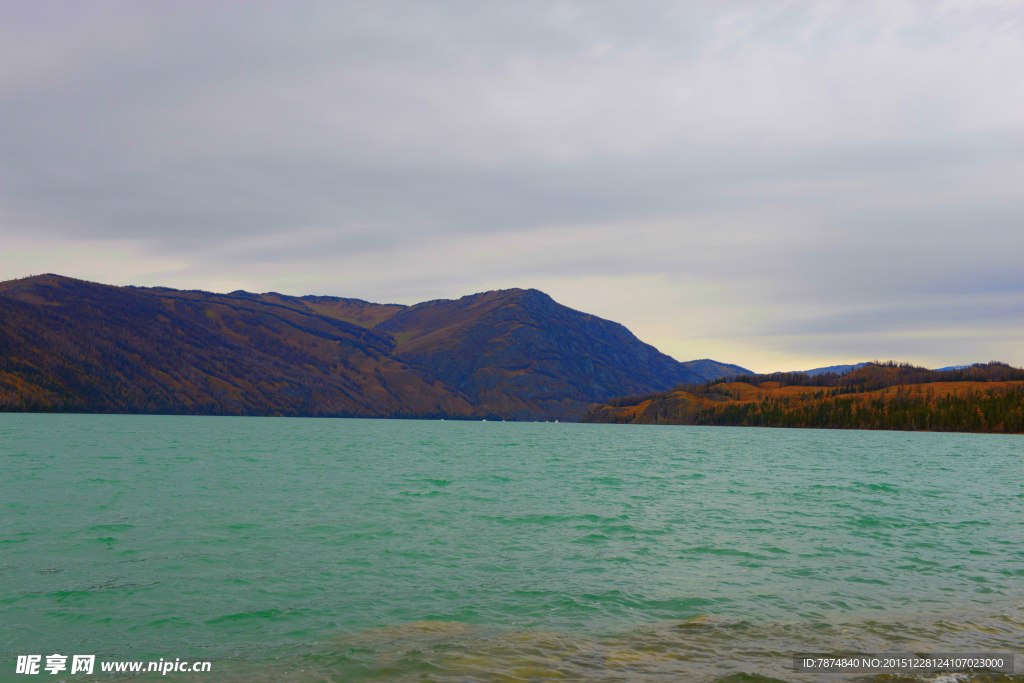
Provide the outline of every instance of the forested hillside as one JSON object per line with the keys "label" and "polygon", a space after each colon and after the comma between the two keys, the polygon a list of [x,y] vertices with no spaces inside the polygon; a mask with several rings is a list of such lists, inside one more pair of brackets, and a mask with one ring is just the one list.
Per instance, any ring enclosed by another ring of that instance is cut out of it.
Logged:
{"label": "forested hillside", "polygon": [[1024,370],[994,362],[950,371],[932,371],[907,364],[874,363],[845,374],[828,373],[811,376],[801,373],[737,376],[727,380],[680,387],[673,391],[615,399],[582,417],[582,422],[865,429],[1024,433]]}

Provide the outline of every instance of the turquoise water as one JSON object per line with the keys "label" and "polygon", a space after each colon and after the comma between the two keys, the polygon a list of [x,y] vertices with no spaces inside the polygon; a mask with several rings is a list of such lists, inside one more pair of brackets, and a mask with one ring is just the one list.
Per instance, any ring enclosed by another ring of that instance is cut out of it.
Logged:
{"label": "turquoise water", "polygon": [[0,414],[0,679],[12,673],[16,654],[85,653],[104,659],[200,658],[213,661],[213,671],[194,680],[571,680],[711,680],[742,672],[799,680],[785,669],[794,651],[1021,651],[1024,644],[1024,439],[1020,436],[532,423]]}

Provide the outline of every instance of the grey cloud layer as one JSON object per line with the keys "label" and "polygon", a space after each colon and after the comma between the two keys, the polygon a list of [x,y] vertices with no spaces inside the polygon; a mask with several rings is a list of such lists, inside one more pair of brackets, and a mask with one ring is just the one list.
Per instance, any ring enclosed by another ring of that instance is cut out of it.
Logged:
{"label": "grey cloud layer", "polygon": [[[628,287],[638,277],[659,276],[668,288],[704,284],[733,315],[729,324],[696,322],[680,310],[679,336],[734,338],[780,334],[787,324],[805,334],[847,333],[858,325],[883,333],[898,335],[910,319],[922,330],[979,329],[986,314],[1003,330],[1020,314],[999,296],[1022,294],[1024,138],[1024,11],[1018,2],[902,2],[682,3],[216,3],[7,3],[0,4],[0,232],[60,244],[132,242],[165,283],[204,286],[230,277],[255,289],[303,290],[312,285],[372,298],[452,296],[495,286],[602,277],[608,287]],[[106,278],[141,283],[137,264],[123,277],[112,250]],[[618,310],[596,310],[642,331],[649,322]],[[23,276],[5,261],[3,277]],[[960,354],[981,353],[965,341]]]}

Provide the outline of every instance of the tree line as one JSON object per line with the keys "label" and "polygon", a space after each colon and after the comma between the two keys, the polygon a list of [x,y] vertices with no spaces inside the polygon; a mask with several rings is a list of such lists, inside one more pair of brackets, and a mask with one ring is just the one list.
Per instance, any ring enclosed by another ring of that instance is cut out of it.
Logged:
{"label": "tree line", "polygon": [[778,427],[903,430],[1010,433],[1024,433],[1024,387],[1005,388],[937,396],[930,392],[898,391],[892,397],[863,400],[850,396],[840,396],[807,402],[801,402],[790,397],[774,399],[767,398],[759,402],[726,404],[698,410],[693,416],[690,424]]}
{"label": "tree line", "polygon": [[[1024,370],[996,361],[955,370],[934,371],[904,363],[874,363],[845,374],[829,373],[813,376],[802,373],[777,373],[761,375],[743,375],[663,392],[618,398],[584,416],[583,422],[860,429],[911,430],[1008,433],[1024,433],[1024,385],[999,386],[993,383],[1024,381]],[[790,396],[773,396],[771,390],[787,386],[821,387],[816,391]],[[950,392],[931,387],[938,382],[977,382],[968,391]],[[755,400],[744,400],[734,381],[767,390]],[[896,387],[883,395],[862,395]],[[621,410],[632,406],[644,406],[639,412]]]}

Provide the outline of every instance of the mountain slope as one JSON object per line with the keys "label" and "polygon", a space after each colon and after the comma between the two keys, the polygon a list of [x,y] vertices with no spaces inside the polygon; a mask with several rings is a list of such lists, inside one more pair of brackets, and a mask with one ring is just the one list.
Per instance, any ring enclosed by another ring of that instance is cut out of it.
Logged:
{"label": "mountain slope", "polygon": [[427,301],[400,311],[374,328],[391,333],[396,341],[395,356],[428,371],[466,395],[485,411],[522,419],[540,419],[553,416],[562,419],[574,419],[594,404],[625,393],[662,390],[679,384],[705,381],[710,370],[714,377],[735,373],[718,372],[723,368],[744,372],[741,367],[694,360],[692,369],[640,341],[622,325],[564,307],[539,290],[511,289],[472,295],[456,300]]}
{"label": "mountain slope", "polygon": [[100,412],[333,416],[446,415],[469,416],[475,413],[465,397],[389,356],[394,342],[387,336],[303,308],[292,299],[240,292],[227,295],[160,289],[117,288],[51,275],[0,284],[0,406],[9,409]]}
{"label": "mountain slope", "polygon": [[[325,296],[304,296],[296,299],[309,309],[319,314],[336,319],[341,320],[369,329],[407,308],[406,306],[394,304],[377,304],[359,300]],[[288,300],[297,301],[293,298],[277,295],[283,302]]]}
{"label": "mountain slope", "polygon": [[735,366],[705,360],[680,363],[637,339],[622,325],[563,307],[538,290],[506,290],[406,306],[324,296],[293,297],[275,293],[181,291],[167,288],[114,287],[51,275],[0,283],[0,410],[387,417],[396,416],[574,420],[600,402],[625,393],[651,392],[745,371]]}

